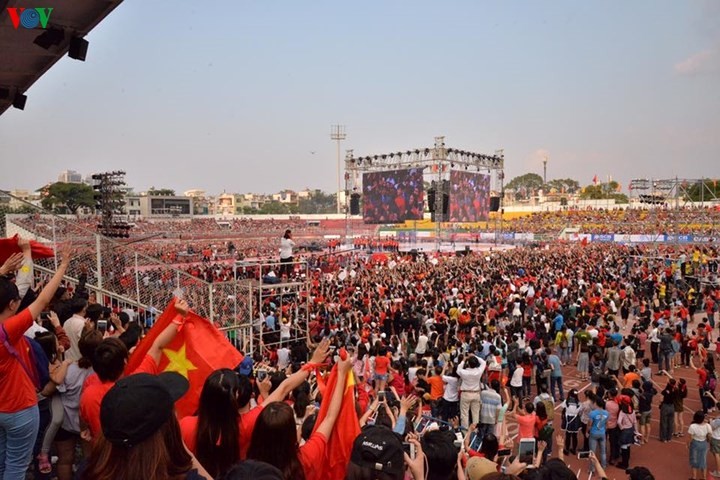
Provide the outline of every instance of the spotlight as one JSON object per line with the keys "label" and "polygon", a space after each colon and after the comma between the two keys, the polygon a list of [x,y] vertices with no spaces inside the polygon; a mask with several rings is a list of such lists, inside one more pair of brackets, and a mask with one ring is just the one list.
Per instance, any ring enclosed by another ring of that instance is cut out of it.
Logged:
{"label": "spotlight", "polygon": [[85,61],[89,44],[88,40],[78,37],[73,37],[70,42],[68,53],[69,57],[76,60]]}
{"label": "spotlight", "polygon": [[35,38],[34,43],[39,46],[47,50],[54,46],[59,45],[64,39],[64,30],[54,27],[46,30]]}
{"label": "spotlight", "polygon": [[20,110],[24,110],[26,104],[27,96],[23,94],[17,93],[16,94],[13,100],[13,107]]}
{"label": "spotlight", "polygon": [[426,156],[428,153],[429,155],[429,150],[430,152],[429,148],[425,148],[424,152]]}

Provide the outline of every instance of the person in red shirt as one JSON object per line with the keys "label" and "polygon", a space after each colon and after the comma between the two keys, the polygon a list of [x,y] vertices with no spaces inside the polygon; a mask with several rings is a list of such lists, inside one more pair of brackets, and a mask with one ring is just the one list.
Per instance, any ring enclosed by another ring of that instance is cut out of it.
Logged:
{"label": "person in red shirt", "polygon": [[[188,448],[213,477],[218,477],[240,460],[245,460],[255,424],[265,404],[284,401],[287,395],[309,378],[311,370],[302,369],[287,378],[270,394],[271,382],[269,376],[256,384],[264,402],[250,409],[252,386],[248,378],[228,369],[220,369],[213,372],[205,381],[200,398],[197,416],[189,416],[182,419],[180,425],[183,439]],[[324,340],[314,352],[311,360],[311,364],[322,364],[329,353],[329,341]]]}
{"label": "person in red shirt", "polygon": [[[32,380],[30,375],[34,370],[29,354],[30,347],[25,338],[24,333],[52,299],[69,265],[71,253],[69,248],[65,248],[61,255],[62,260],[53,277],[42,290],[35,301],[18,313],[21,300],[17,286],[12,281],[0,277],[0,338],[0,406],[0,435],[3,439],[0,455],[0,478],[11,479],[24,478],[28,467],[39,428],[40,418],[37,403],[37,392],[41,387],[36,378]],[[21,239],[17,242],[22,251],[22,256],[11,256],[2,266],[2,273],[11,273],[19,268],[23,258],[31,261],[30,245],[27,240]]]}
{"label": "person in red shirt", "polygon": [[387,355],[387,347],[381,347],[375,359],[375,371],[376,391],[384,391],[387,384],[388,374],[390,364],[390,360]]}
{"label": "person in red shirt", "polygon": [[[298,447],[295,419],[292,408],[285,403],[275,402],[265,405],[257,420],[256,427],[253,431],[247,458],[265,462],[277,467],[283,472],[285,480],[293,480],[303,477],[307,480],[317,480],[321,477],[326,459],[326,449],[327,443],[341,409],[344,392],[344,388],[335,388],[332,398],[323,399],[330,402],[326,416],[303,446]],[[351,359],[350,356],[338,363],[338,384],[343,386],[352,367]]]}
{"label": "person in red shirt", "polygon": [[[128,351],[124,343],[114,336],[106,339],[97,347],[93,361],[93,369],[95,373],[85,381],[80,399],[80,417],[83,423],[88,426],[89,435],[85,432],[84,438],[90,437],[95,440],[101,431],[100,418],[100,408],[102,400],[107,393],[122,376],[129,356]],[[162,351],[173,339],[184,322],[184,318],[189,311],[189,306],[185,300],[180,299],[175,302],[175,307],[178,312],[176,317],[155,339],[146,356],[136,370],[130,373],[147,373],[157,375]]]}

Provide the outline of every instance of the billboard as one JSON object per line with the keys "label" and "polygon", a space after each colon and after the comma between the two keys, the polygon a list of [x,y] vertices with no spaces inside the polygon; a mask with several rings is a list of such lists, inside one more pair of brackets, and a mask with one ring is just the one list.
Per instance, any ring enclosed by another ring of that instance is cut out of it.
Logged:
{"label": "billboard", "polygon": [[449,213],[449,222],[470,222],[487,221],[489,216],[490,204],[490,176],[482,174],[463,171],[450,171]]}
{"label": "billboard", "polygon": [[421,220],[423,216],[424,201],[423,172],[421,168],[394,170],[395,171],[363,173],[363,218],[365,223],[371,224],[400,223],[406,220]]}

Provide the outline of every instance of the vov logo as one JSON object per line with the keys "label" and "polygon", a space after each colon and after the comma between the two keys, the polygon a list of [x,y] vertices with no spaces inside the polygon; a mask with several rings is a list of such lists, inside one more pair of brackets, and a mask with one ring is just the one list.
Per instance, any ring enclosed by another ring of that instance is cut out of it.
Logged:
{"label": "vov logo", "polygon": [[26,29],[34,29],[39,26],[44,30],[47,26],[48,22],[53,9],[52,7],[26,8],[16,7],[8,8],[7,10],[14,28],[17,29],[21,26]]}

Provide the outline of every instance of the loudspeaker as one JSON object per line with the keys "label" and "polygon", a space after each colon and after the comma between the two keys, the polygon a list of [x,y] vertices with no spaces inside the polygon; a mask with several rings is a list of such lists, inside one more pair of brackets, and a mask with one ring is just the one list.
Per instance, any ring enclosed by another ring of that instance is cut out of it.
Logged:
{"label": "loudspeaker", "polygon": [[350,197],[350,211],[351,215],[359,215],[360,213],[360,194],[356,193],[352,193]]}
{"label": "loudspeaker", "polygon": [[430,189],[427,191],[428,199],[428,208],[430,213],[434,213],[435,211],[436,195],[435,197],[436,193],[435,189]]}
{"label": "loudspeaker", "polygon": [[496,196],[492,196],[491,198],[490,196],[490,210],[491,212],[495,212],[499,211],[500,207],[500,197]]}
{"label": "loudspeaker", "polygon": [[85,61],[89,44],[87,40],[77,37],[71,39],[69,46],[68,55],[71,58],[82,61]]}
{"label": "loudspeaker", "polygon": [[443,215],[447,215],[448,214],[449,200],[449,196],[447,193],[443,193],[442,204],[442,211]]}
{"label": "loudspeaker", "polygon": [[27,96],[18,92],[15,96],[13,102],[13,107],[20,110],[24,110],[26,104],[27,98]]}

